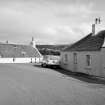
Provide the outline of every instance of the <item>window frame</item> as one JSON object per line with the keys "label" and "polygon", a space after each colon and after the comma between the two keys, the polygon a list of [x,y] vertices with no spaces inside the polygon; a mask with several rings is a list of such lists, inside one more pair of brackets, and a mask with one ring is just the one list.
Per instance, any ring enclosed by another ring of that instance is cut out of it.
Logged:
{"label": "window frame", "polygon": [[66,54],[68,53],[64,54],[64,64],[67,64],[68,60],[68,54]]}
{"label": "window frame", "polygon": [[86,66],[91,66],[91,55],[87,54],[89,55],[86,55]]}
{"label": "window frame", "polygon": [[77,64],[77,53],[73,53],[73,56],[74,64]]}

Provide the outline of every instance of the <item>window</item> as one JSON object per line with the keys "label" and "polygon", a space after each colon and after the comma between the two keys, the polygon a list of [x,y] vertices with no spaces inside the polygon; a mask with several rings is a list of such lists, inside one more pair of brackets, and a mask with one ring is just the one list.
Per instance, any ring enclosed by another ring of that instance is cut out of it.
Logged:
{"label": "window", "polygon": [[86,65],[89,66],[91,65],[91,56],[90,55],[86,55]]}
{"label": "window", "polygon": [[68,55],[66,53],[64,56],[64,63],[67,63],[68,61]]}
{"label": "window", "polygon": [[68,60],[68,57],[66,53],[65,55],[65,62],[69,61]]}
{"label": "window", "polygon": [[74,53],[74,64],[77,64],[77,53]]}

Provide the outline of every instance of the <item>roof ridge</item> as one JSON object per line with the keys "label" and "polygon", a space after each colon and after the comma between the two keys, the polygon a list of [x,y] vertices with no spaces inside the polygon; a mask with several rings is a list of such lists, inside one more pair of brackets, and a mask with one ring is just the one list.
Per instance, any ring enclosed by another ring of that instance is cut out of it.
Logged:
{"label": "roof ridge", "polygon": [[22,46],[31,46],[29,45],[21,44],[17,44],[7,43],[9,44],[5,43],[0,43],[0,45],[11,45]]}

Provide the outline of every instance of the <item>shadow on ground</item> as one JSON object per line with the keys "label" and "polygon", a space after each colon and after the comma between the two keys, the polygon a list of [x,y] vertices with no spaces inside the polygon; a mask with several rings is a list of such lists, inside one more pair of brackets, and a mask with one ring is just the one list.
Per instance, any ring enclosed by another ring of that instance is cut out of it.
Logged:
{"label": "shadow on ground", "polygon": [[[105,78],[98,77],[91,75],[90,75],[83,73],[78,73],[65,70],[61,68],[53,68],[55,69],[52,68],[48,70],[53,70],[58,72],[64,75],[62,76],[66,78],[67,77],[71,77],[88,83],[100,84],[104,84],[105,86]],[[42,68],[40,65],[35,65],[33,66],[38,67]]]}

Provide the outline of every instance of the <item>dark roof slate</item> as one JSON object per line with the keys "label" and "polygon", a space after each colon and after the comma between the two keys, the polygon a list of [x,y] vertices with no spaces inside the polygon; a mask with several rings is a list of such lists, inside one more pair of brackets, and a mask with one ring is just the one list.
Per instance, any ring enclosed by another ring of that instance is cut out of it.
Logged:
{"label": "dark roof slate", "polygon": [[2,57],[6,57],[4,58],[9,57],[15,57],[19,58],[28,57],[36,57],[34,56],[39,57],[40,57],[40,54],[37,49],[36,49],[32,47],[27,45],[23,45],[9,44],[0,44],[0,56]]}
{"label": "dark roof slate", "polygon": [[99,33],[93,36],[92,33],[88,35],[82,39],[75,43],[63,50],[64,51],[99,51],[101,49],[104,42],[105,36],[105,31],[100,31]]}

